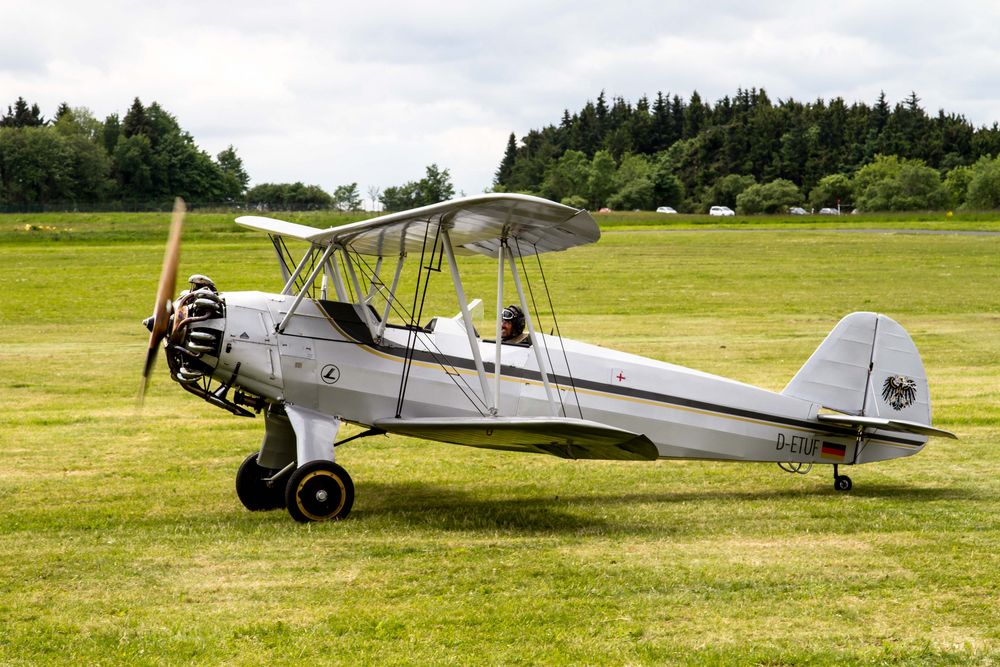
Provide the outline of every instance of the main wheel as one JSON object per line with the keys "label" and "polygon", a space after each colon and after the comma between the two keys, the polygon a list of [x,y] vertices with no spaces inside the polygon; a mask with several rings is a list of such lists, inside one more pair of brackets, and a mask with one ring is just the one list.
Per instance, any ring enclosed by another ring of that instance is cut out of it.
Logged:
{"label": "main wheel", "polygon": [[848,476],[844,475],[839,475],[835,477],[834,484],[835,489],[839,491],[848,491],[852,489],[852,481]]}
{"label": "main wheel", "polygon": [[332,461],[316,460],[302,465],[291,474],[285,490],[286,505],[289,513],[296,521],[303,522],[345,519],[352,508],[354,500],[354,485],[346,470]]}
{"label": "main wheel", "polygon": [[285,503],[284,486],[280,481],[270,485],[263,480],[272,476],[278,471],[260,466],[257,461],[258,453],[256,452],[247,456],[239,468],[236,475],[236,492],[242,504],[250,511],[258,511],[271,510],[283,507]]}

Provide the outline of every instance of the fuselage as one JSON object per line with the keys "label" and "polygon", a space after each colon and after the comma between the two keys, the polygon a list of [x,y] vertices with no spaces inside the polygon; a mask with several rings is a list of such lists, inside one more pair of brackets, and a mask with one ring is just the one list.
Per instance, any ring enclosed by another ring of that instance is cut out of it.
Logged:
{"label": "fuselage", "polygon": [[[502,345],[498,414],[505,416],[567,416],[591,420],[645,435],[654,443],[661,458],[852,464],[894,458],[919,452],[927,437],[910,434],[866,434],[861,440],[850,428],[822,423],[815,418],[821,406],[811,402],[668,363],[568,339],[536,334],[530,345]],[[407,418],[487,415],[494,391],[496,342],[475,337],[490,386],[485,397],[462,320],[438,317],[425,330],[388,325],[378,341],[370,325],[377,315],[366,318],[355,304],[305,299],[279,334],[275,326],[284,320],[294,297],[258,292],[232,292],[221,295],[226,303],[226,318],[201,323],[222,333],[217,358],[204,357],[217,380],[228,381],[239,366],[235,384],[270,401],[291,403],[367,426],[393,415]],[[550,403],[532,344],[544,349],[549,381],[557,400]]]}

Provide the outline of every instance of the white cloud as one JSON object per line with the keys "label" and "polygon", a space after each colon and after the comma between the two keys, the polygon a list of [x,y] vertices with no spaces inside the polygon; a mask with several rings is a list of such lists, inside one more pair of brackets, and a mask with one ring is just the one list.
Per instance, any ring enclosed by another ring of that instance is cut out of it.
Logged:
{"label": "white cloud", "polygon": [[451,170],[456,189],[474,194],[489,186],[511,130],[519,136],[577,110],[601,91],[631,100],[660,91],[688,97],[695,88],[711,103],[741,87],[764,87],[773,99],[793,97],[803,101],[836,97],[871,103],[883,89],[892,103],[916,90],[929,114],[942,108],[984,125],[1000,120],[998,82],[1000,4],[963,0],[913,10],[911,3],[849,0],[832,4],[718,1],[705,3],[637,2],[621,6],[601,0],[532,3],[516,0],[490,6],[446,1],[407,3],[373,0],[360,4],[309,2],[208,2],[189,0],[152,5],[128,0],[26,4],[0,0],[0,105],[23,96],[51,116],[60,102],[89,107],[98,117],[126,111],[133,97],[162,103],[210,154],[235,144],[255,182],[301,180],[328,188],[348,182],[385,187],[420,178],[430,162]]}

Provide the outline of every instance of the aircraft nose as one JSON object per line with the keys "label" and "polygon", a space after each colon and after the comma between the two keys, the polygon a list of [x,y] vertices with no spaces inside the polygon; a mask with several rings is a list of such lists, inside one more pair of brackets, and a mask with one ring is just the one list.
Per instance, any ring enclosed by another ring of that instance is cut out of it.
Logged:
{"label": "aircraft nose", "polygon": [[152,333],[155,316],[151,316],[142,320],[143,326]]}

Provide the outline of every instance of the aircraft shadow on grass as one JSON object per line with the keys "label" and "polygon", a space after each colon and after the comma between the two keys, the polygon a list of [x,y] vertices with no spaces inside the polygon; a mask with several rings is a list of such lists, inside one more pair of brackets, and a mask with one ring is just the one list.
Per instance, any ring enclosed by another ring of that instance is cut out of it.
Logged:
{"label": "aircraft shadow on grass", "polygon": [[[723,491],[717,490],[666,492],[582,494],[563,494],[528,497],[483,499],[463,491],[424,482],[387,483],[367,482],[365,485],[368,501],[356,510],[356,520],[385,519],[402,524],[457,531],[502,530],[526,533],[573,534],[604,531],[631,534],[684,534],[695,528],[687,517],[674,522],[667,518],[657,518],[629,509],[645,506],[711,503],[718,512],[719,505],[746,503],[776,501],[780,503],[795,502],[821,508],[824,503],[836,501],[836,508],[851,503],[857,499],[874,498],[913,503],[972,500],[981,496],[971,488],[924,488],[893,484],[870,484],[847,499],[832,489],[818,494],[814,488]],[[619,514],[608,508],[623,508]],[[657,508],[652,507],[647,510],[655,515]]]}

